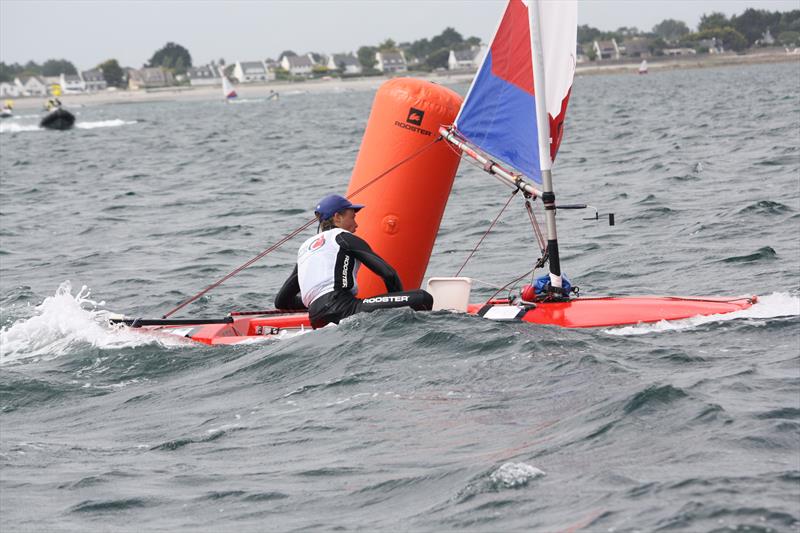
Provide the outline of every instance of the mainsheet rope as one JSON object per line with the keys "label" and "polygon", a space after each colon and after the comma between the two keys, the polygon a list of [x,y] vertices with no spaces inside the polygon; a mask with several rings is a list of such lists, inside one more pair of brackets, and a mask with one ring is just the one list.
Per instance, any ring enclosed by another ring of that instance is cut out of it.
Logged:
{"label": "mainsheet rope", "polygon": [[[164,320],[187,305],[195,301],[254,263],[269,254],[318,221],[316,216],[298,228],[297,228],[263,251],[206,288],[182,302],[174,308],[162,316]],[[358,189],[346,197],[349,199],[375,183],[402,165],[414,158],[420,155],[442,139],[441,135],[435,139],[418,150],[405,158],[374,178]]]}
{"label": "mainsheet rope", "polygon": [[486,237],[490,232],[501,216],[505,210],[509,205],[514,197],[519,191],[519,189],[515,189],[510,196],[506,203],[492,222],[488,228],[464,262],[454,277],[458,277],[469,261],[473,256]]}

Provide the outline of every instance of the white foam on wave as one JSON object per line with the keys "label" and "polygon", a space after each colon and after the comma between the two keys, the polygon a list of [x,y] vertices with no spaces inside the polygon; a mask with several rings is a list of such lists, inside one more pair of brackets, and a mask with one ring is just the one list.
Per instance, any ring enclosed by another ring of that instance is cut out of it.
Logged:
{"label": "white foam on wave", "polygon": [[31,359],[51,359],[70,352],[73,347],[89,345],[101,349],[114,350],[145,345],[178,346],[187,346],[187,340],[176,338],[150,336],[124,327],[116,328],[110,327],[107,322],[110,312],[98,308],[105,304],[90,299],[90,291],[85,285],[73,296],[71,284],[68,280],[59,286],[54,295],[46,298],[35,310],[36,314],[29,318],[17,321],[7,327],[0,329],[0,365]]}
{"label": "white foam on wave", "polygon": [[490,478],[493,483],[508,488],[517,488],[528,484],[528,482],[538,477],[544,476],[545,472],[533,466],[523,463],[513,463],[509,462],[504,464],[491,474]]}
{"label": "white foam on wave", "polygon": [[110,120],[101,121],[81,122],[76,122],[75,127],[79,129],[91,129],[113,127],[120,127],[120,126],[136,124],[138,121],[127,121],[120,119],[114,119]]}
{"label": "white foam on wave", "polygon": [[729,313],[704,316],[699,316],[681,320],[665,321],[612,328],[603,330],[606,334],[622,336],[640,335],[689,329],[705,324],[740,319],[768,319],[800,315],[800,297],[787,293],[773,293],[765,296],[759,296],[757,303],[747,309]]}
{"label": "white foam on wave", "polygon": [[[137,120],[127,121],[120,119],[111,119],[113,120],[78,122],[73,126],[78,129],[83,129],[87,130],[101,128],[118,127],[128,125],[136,124]],[[35,131],[49,131],[36,124],[25,124],[2,122],[0,125],[0,133],[11,133]]]}
{"label": "white foam on wave", "polygon": [[235,105],[242,104],[264,103],[267,100],[261,99],[237,99],[233,100],[230,100],[226,103]]}
{"label": "white foam on wave", "polygon": [[28,124],[10,123],[6,121],[0,123],[0,133],[13,133],[31,131],[36,131],[40,129],[38,124]]}

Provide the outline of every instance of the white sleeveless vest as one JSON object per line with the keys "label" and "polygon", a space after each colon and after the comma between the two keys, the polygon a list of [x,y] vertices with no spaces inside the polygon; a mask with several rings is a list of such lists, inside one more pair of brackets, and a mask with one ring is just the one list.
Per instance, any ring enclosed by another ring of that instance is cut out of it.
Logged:
{"label": "white sleeveless vest", "polygon": [[[320,296],[334,290],[336,261],[341,247],[335,241],[335,237],[346,230],[339,228],[334,228],[323,232],[308,239],[301,245],[298,251],[298,279],[302,301],[307,307]],[[352,262],[352,278],[354,281],[361,263],[348,255],[344,260]],[[353,295],[357,294],[358,287],[355,281],[350,289]]]}

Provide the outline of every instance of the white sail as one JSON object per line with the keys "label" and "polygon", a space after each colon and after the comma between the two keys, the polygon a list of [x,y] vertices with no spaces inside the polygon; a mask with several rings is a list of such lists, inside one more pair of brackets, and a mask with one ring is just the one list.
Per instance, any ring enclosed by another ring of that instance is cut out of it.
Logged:
{"label": "white sail", "polygon": [[226,100],[230,100],[237,97],[237,94],[230,80],[223,73],[222,78],[223,95]]}

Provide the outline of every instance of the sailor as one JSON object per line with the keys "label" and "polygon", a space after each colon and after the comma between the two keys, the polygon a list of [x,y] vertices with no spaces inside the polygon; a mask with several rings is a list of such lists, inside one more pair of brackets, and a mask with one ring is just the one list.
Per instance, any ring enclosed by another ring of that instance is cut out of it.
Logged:
{"label": "sailor", "polygon": [[[284,310],[308,310],[312,328],[319,328],[360,312],[370,312],[377,309],[407,307],[417,310],[431,310],[433,302],[432,296],[424,290],[403,291],[401,280],[395,270],[372,250],[368,243],[354,234],[358,226],[355,220],[356,213],[365,206],[352,203],[342,196],[333,194],[323,198],[316,207],[315,213],[319,221],[319,233],[304,242],[299,248],[297,264],[275,298],[275,307]],[[383,279],[388,293],[365,299],[356,298],[357,290],[356,277],[361,263]]]}

